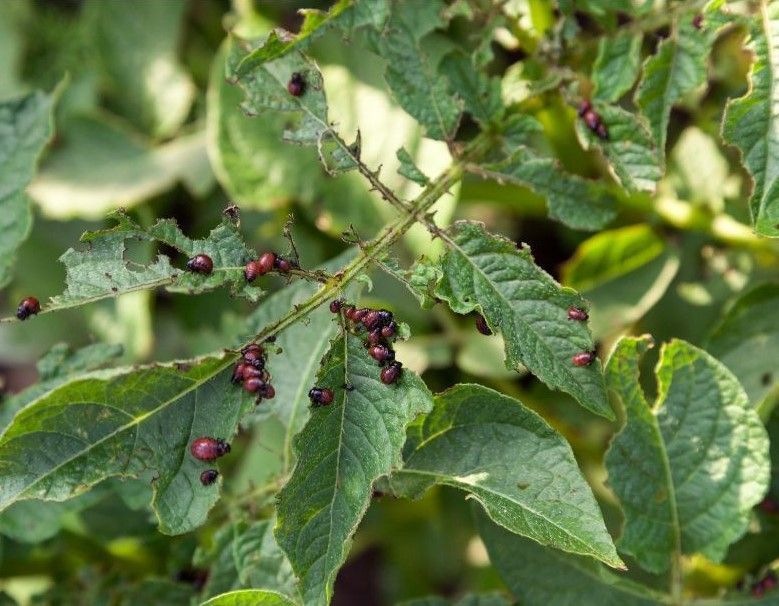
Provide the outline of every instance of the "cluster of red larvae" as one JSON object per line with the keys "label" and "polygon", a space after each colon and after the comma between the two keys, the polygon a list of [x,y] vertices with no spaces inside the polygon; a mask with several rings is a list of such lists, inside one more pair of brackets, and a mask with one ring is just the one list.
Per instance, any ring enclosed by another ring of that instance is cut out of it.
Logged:
{"label": "cluster of red larvae", "polygon": [[[287,273],[298,265],[296,262],[282,257],[273,252],[265,252],[258,259],[250,261],[245,265],[244,271],[244,275],[247,282],[252,282],[258,277],[266,274],[273,270],[283,273]],[[187,261],[186,267],[190,271],[204,275],[210,275],[213,271],[213,261],[208,255],[200,253],[194,256]]]}
{"label": "cluster of red larvae", "polygon": [[592,107],[591,103],[587,100],[583,100],[579,107],[578,114],[582,119],[588,128],[599,138],[603,140],[608,140],[608,131],[600,116]]}
{"label": "cluster of red larvae", "polygon": [[[221,439],[210,437],[200,437],[192,441],[190,447],[190,451],[193,457],[201,461],[212,462],[230,452],[230,445]],[[207,469],[201,473],[200,478],[201,483],[205,486],[213,484],[219,476],[219,472],[215,469]]]}
{"label": "cluster of red larvae", "polygon": [[264,399],[273,399],[275,395],[275,390],[271,384],[271,375],[265,367],[266,361],[264,349],[259,344],[250,344],[241,350],[242,356],[234,368],[231,381],[235,384],[241,384],[247,392],[257,395],[257,405]]}

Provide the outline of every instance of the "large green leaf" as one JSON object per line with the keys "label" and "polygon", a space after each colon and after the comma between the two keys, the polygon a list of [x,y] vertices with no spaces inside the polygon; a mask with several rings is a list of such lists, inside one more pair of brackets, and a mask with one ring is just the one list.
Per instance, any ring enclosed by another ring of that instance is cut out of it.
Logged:
{"label": "large green leaf", "polygon": [[202,131],[180,137],[155,147],[117,121],[102,115],[98,117],[84,116],[70,119],[59,144],[48,157],[30,187],[30,194],[46,215],[59,219],[78,217],[95,220],[102,219],[107,212],[120,208],[128,208],[168,190],[178,182],[182,182],[196,194],[207,192],[214,183],[206,152],[205,135]]}
{"label": "large green leaf", "polygon": [[630,191],[645,191],[654,192],[657,182],[663,174],[658,161],[657,151],[648,130],[639,116],[615,106],[595,103],[595,107],[608,129],[608,138],[604,140],[595,135],[580,119],[576,123],[578,136],[586,143],[587,147],[595,147],[601,149],[607,160],[611,169],[624,188]]}
{"label": "large green leaf", "polygon": [[156,137],[164,137],[172,135],[186,119],[196,92],[192,80],[177,60],[176,54],[179,43],[179,31],[187,4],[184,0],[167,0],[163,2],[127,2],[123,0],[95,0],[88,5],[93,14],[98,56],[103,64],[108,87],[114,101],[134,123]]}
{"label": "large green leaf", "polygon": [[304,604],[327,604],[331,598],[336,574],[346,557],[352,536],[370,501],[373,483],[402,464],[401,453],[407,425],[419,414],[428,411],[432,404],[432,398],[421,379],[405,368],[396,384],[386,385],[379,380],[380,369],[368,355],[359,336],[349,334],[336,338],[324,361],[317,380],[317,386],[331,388],[336,396],[332,404],[314,409],[308,423],[294,441],[298,462],[289,481],[279,494],[278,503],[276,536],[301,581]]}
{"label": "large green leaf", "polygon": [[665,596],[614,574],[593,559],[569,554],[539,545],[532,541],[514,534],[495,524],[484,513],[477,513],[479,533],[487,548],[491,562],[514,595],[526,606],[653,606],[671,603],[670,596]]}
{"label": "large green leaf", "polygon": [[16,502],[27,499],[64,500],[82,493],[100,481],[112,476],[151,477],[154,493],[152,504],[163,532],[173,534],[189,531],[203,522],[208,511],[218,499],[219,485],[201,486],[199,473],[215,464],[196,461],[189,453],[189,442],[200,436],[212,436],[229,440],[235,432],[238,421],[251,402],[244,392],[230,383],[232,356],[206,358],[193,362],[99,371],[77,377],[40,396],[18,413],[0,438],[0,474],[4,479],[0,491],[0,512]]}
{"label": "large green leaf", "polygon": [[24,191],[32,179],[40,153],[52,134],[52,117],[53,97],[40,92],[35,92],[0,103],[0,289],[8,283],[16,258],[16,250],[27,237],[32,225],[32,216],[29,199]]}
{"label": "large green leaf", "polygon": [[392,14],[382,32],[373,32],[371,39],[378,53],[386,62],[385,79],[398,103],[424,127],[428,137],[441,140],[449,140],[453,137],[459,121],[461,109],[446,80],[439,75],[434,54],[435,49],[425,44],[424,38],[446,23],[442,15],[444,6],[441,0],[429,0],[422,2],[411,0],[396,0],[392,5]]}
{"label": "large green leaf", "polygon": [[722,23],[714,12],[706,14],[700,29],[696,28],[691,15],[682,12],[675,22],[670,37],[660,43],[655,54],[648,58],[644,63],[642,77],[637,90],[635,99],[642,113],[648,120],[653,138],[656,144],[659,161],[664,164],[667,129],[672,107],[686,95],[706,82],[707,63],[718,28]]}
{"label": "large green leaf", "polygon": [[508,368],[525,367],[552,388],[569,392],[586,408],[609,419],[614,417],[607,401],[600,363],[597,359],[589,366],[577,367],[570,360],[576,353],[592,351],[594,346],[586,323],[568,320],[568,307],[587,308],[584,300],[572,289],[562,287],[550,276],[535,264],[528,248],[487,232],[481,223],[457,222],[443,237],[449,249],[440,261],[440,279],[435,287],[435,295],[446,301],[455,312],[462,314],[480,311],[493,331],[503,333],[506,349],[506,364]]}
{"label": "large green leaf", "polygon": [[580,292],[590,304],[590,325],[596,340],[616,333],[637,321],[658,302],[667,290],[678,270],[680,261],[678,252],[661,238],[647,225],[641,224],[602,232],[582,242],[571,259],[563,267],[561,283]]}
{"label": "large green leaf", "polygon": [[745,389],[753,406],[758,405],[773,389],[779,381],[777,373],[776,360],[779,355],[779,327],[775,320],[776,311],[779,305],[779,283],[765,283],[750,290],[733,303],[709,337],[706,349],[734,373]]}
{"label": "large green leaf", "polygon": [[[502,162],[481,166],[477,172],[500,182],[507,182],[525,186],[547,199],[549,217],[572,228],[591,231],[603,228],[616,216],[616,201],[605,189],[602,184],[563,172],[558,162],[551,158],[539,156],[529,148],[522,145],[515,148],[511,156]],[[526,134],[525,129],[519,129],[522,135]]]}
{"label": "large green leaf", "polygon": [[658,573],[667,569],[681,556],[698,552],[715,561],[722,560],[729,545],[746,531],[750,511],[763,497],[768,486],[769,474],[768,441],[766,431],[738,381],[723,365],[708,354],[683,341],[675,340],[663,346],[657,368],[658,394],[656,403],[650,407],[640,385],[639,362],[652,340],[646,337],[626,337],[619,341],[607,365],[608,385],[619,397],[625,408],[626,424],[614,439],[606,456],[609,483],[620,500],[625,516],[625,523],[619,544],[621,551],[630,554],[647,570]]}
{"label": "large green leaf", "polygon": [[744,164],[752,176],[754,184],[750,205],[753,223],[757,233],[776,238],[779,234],[779,143],[776,133],[779,128],[779,35],[779,5],[774,2],[762,2],[759,17],[751,21],[750,33],[755,57],[750,78],[750,89],[746,95],[728,103],[724,117],[722,135],[727,142],[740,147]]}
{"label": "large green leaf", "polygon": [[433,411],[411,427],[404,451],[404,468],[391,476],[389,483],[396,492],[417,496],[434,484],[445,484],[464,490],[481,505],[492,520],[510,531],[568,552],[592,556],[614,567],[624,567],[607,532],[600,512],[590,489],[580,472],[570,447],[564,439],[539,416],[514,399],[479,385],[459,385],[436,397]]}
{"label": "large green leaf", "polygon": [[594,64],[592,78],[594,86],[594,98],[608,102],[615,102],[632,87],[638,75],[640,64],[640,54],[643,36],[639,33],[625,32],[619,34],[612,38],[602,37],[598,46],[598,54]]}
{"label": "large green leaf", "polygon": [[214,597],[202,603],[202,606],[296,606],[296,603],[287,597],[279,593],[273,591],[250,589],[244,590],[237,590]]}

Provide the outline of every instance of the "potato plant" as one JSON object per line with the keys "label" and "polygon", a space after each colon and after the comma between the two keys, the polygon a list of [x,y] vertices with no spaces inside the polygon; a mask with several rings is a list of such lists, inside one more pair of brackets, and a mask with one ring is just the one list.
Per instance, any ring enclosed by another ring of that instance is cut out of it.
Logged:
{"label": "potato plant", "polygon": [[0,604],[202,604],[210,606],[368,604],[445,605],[727,605],[779,603],[779,493],[770,440],[779,429],[779,323],[779,3],[766,0],[358,0],[269,2],[262,0],[89,0],[68,2],[9,0],[0,4],[0,464]]}

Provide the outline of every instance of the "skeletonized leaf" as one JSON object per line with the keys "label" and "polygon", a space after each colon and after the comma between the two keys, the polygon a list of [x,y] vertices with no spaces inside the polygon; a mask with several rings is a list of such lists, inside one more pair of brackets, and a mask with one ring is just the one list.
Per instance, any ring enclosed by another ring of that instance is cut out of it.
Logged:
{"label": "skeletonized leaf", "polygon": [[11,276],[11,269],[15,263],[17,249],[27,237],[32,225],[32,216],[29,199],[23,191],[31,180],[41,151],[52,134],[52,119],[53,97],[38,91],[0,103],[0,177],[0,289],[7,284]]}
{"label": "skeletonized leaf", "polygon": [[455,312],[462,314],[480,311],[493,331],[503,333],[506,349],[506,364],[509,369],[524,366],[550,387],[570,393],[588,410],[608,418],[614,418],[607,401],[600,363],[597,359],[588,366],[576,367],[571,359],[576,353],[592,351],[594,346],[586,323],[568,320],[567,309],[572,306],[586,309],[587,305],[578,293],[555,282],[553,278],[536,265],[527,247],[518,248],[514,242],[487,232],[482,224],[457,221],[443,238],[449,249],[440,261],[441,277],[435,288],[435,295],[446,301]]}
{"label": "skeletonized leaf", "polygon": [[404,467],[389,479],[394,491],[416,497],[434,484],[446,484],[466,491],[478,502],[493,521],[513,532],[567,552],[592,556],[614,567],[624,567],[607,532],[601,513],[567,442],[538,415],[516,400],[479,385],[458,385],[436,397],[433,411],[410,428],[408,440],[404,448]]}
{"label": "skeletonized leaf", "polygon": [[754,186],[750,200],[750,206],[753,223],[758,234],[779,238],[779,175],[777,169],[779,162],[779,140],[776,135],[779,125],[779,37],[779,5],[774,2],[762,2],[759,17],[751,21],[750,32],[755,58],[750,77],[750,89],[746,95],[728,103],[723,122],[722,134],[724,139],[741,150],[743,163],[752,176]]}
{"label": "skeletonized leaf", "polygon": [[[257,43],[234,40],[228,51],[226,72],[228,80],[240,86],[246,95],[242,107],[249,116],[257,116],[269,112],[281,112],[285,119],[284,141],[316,147],[325,169],[332,174],[355,168],[360,155],[359,133],[356,141],[349,145],[342,141],[329,122],[327,102],[321,73],[315,63],[298,51],[291,52],[271,61],[256,64],[250,69],[241,71],[239,67],[242,59],[251,53],[252,43],[256,47]],[[304,83],[302,93],[297,97],[289,93],[287,86],[294,73],[299,74]]]}
{"label": "skeletonized leaf", "polygon": [[757,406],[772,390],[779,381],[775,362],[779,353],[779,327],[774,319],[779,303],[779,283],[765,283],[750,290],[735,301],[709,337],[706,349],[734,373],[745,389],[753,406]]}
{"label": "skeletonized leaf", "polygon": [[606,456],[610,484],[621,502],[625,516],[623,534],[618,543],[622,551],[631,555],[648,571],[658,573],[667,569],[675,557],[698,552],[715,561],[722,560],[729,545],[746,531],[751,509],[764,497],[769,479],[768,439],[765,429],[736,378],[719,362],[703,351],[683,341],[675,340],[663,346],[657,368],[658,400],[651,408],[646,400],[639,381],[639,362],[652,340],[646,337],[626,337],[619,341],[608,363],[606,372],[609,386],[620,398],[625,408],[626,424],[614,439]]}
{"label": "skeletonized leaf", "polygon": [[245,589],[230,592],[216,596],[202,603],[201,606],[297,606],[295,602],[283,595],[273,591],[253,589]]}
{"label": "skeletonized leaf", "polygon": [[588,230],[601,229],[616,216],[616,201],[599,182],[584,179],[578,176],[565,173],[557,161],[551,158],[541,157],[528,148],[520,145],[507,160],[496,164],[481,165],[479,172],[501,182],[505,181],[525,186],[547,199],[549,217],[575,229]]}
{"label": "skeletonized leaf", "polygon": [[461,109],[445,78],[440,77],[432,54],[434,49],[426,47],[423,38],[446,23],[442,15],[444,6],[441,0],[429,0],[422,2],[411,0],[396,0],[392,5],[392,13],[384,31],[372,33],[371,39],[378,53],[386,62],[385,79],[398,103],[424,127],[428,137],[441,140],[451,139],[458,125]]}
{"label": "skeletonized leaf", "polygon": [[251,404],[240,389],[230,383],[232,356],[208,357],[195,362],[98,371],[77,377],[40,396],[18,413],[0,438],[0,474],[5,479],[0,487],[0,511],[23,499],[65,500],[82,493],[101,481],[111,476],[153,477],[154,496],[152,503],[163,533],[174,534],[189,531],[203,522],[208,511],[218,499],[219,485],[201,486],[199,473],[215,464],[197,461],[189,454],[189,443],[200,435],[231,439],[241,416]]}
{"label": "skeletonized leaf", "polygon": [[491,562],[514,595],[525,606],[654,606],[671,603],[670,597],[654,592],[643,586],[618,576],[593,559],[569,554],[540,545],[530,540],[511,533],[493,522],[482,512],[477,512],[477,522],[479,533],[487,548]]}
{"label": "skeletonized leaf", "polygon": [[373,482],[400,466],[406,427],[417,415],[430,409],[433,400],[421,379],[406,369],[396,383],[385,386],[379,379],[380,369],[366,351],[359,336],[348,334],[335,339],[318,375],[317,386],[330,388],[336,396],[332,404],[312,410],[310,420],[294,441],[298,462],[289,481],[279,494],[278,500],[276,537],[300,580],[304,604],[325,605],[331,599],[336,573],[346,558],[352,536],[370,501]]}
{"label": "skeletonized leaf", "polygon": [[605,141],[598,137],[580,120],[576,121],[577,132],[581,140],[585,141],[588,147],[594,146],[601,149],[616,177],[627,191],[643,191],[654,192],[658,181],[663,174],[658,161],[657,151],[650,134],[639,116],[615,106],[595,103],[596,108],[608,130],[608,137]]}
{"label": "skeletonized leaf", "polygon": [[628,32],[618,34],[612,38],[601,38],[598,48],[598,54],[593,67],[594,98],[608,102],[615,102],[632,87],[638,75],[640,64],[640,54],[642,42],[642,35]]}

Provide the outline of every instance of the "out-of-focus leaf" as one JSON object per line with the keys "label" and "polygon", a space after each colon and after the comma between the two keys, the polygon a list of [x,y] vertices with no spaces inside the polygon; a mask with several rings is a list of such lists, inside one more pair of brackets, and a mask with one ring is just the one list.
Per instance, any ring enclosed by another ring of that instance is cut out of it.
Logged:
{"label": "out-of-focus leaf", "polygon": [[706,349],[733,372],[746,390],[752,405],[756,406],[770,393],[779,381],[776,362],[779,351],[779,327],[775,321],[776,311],[779,307],[779,283],[764,283],[752,289],[737,299],[729,308],[727,312],[709,336]]}
{"label": "out-of-focus leaf", "polygon": [[501,83],[499,79],[489,77],[476,67],[468,56],[463,53],[457,52],[446,56],[441,63],[440,69],[442,74],[448,78],[451,89],[464,103],[464,109],[484,127],[501,117],[504,111],[501,95]]}
{"label": "out-of-focus leaf", "polygon": [[775,166],[779,163],[779,141],[775,135],[779,126],[779,66],[776,59],[776,48],[779,44],[779,5],[774,2],[762,2],[759,17],[751,20],[750,32],[755,58],[750,77],[750,88],[747,94],[728,103],[723,122],[722,134],[724,139],[741,150],[743,163],[752,176],[754,185],[750,201],[752,220],[756,231],[763,236],[779,237],[779,175]]}
{"label": "out-of-focus leaf", "polygon": [[644,61],[642,77],[637,90],[635,100],[642,113],[648,120],[652,136],[656,144],[659,162],[664,166],[665,150],[668,124],[672,107],[686,95],[706,82],[707,61],[718,30],[722,23],[715,13],[707,13],[699,30],[693,23],[693,16],[683,12],[673,25],[671,36],[660,43],[655,54]]}
{"label": "out-of-focus leaf", "polygon": [[589,311],[592,330],[596,340],[611,335],[639,320],[663,296],[677,272],[680,264],[679,254],[669,246],[646,225],[635,225],[602,232],[584,241],[570,260],[563,266],[562,279],[563,284],[580,292],[590,304]]}
{"label": "out-of-focus leaf", "polygon": [[596,109],[608,130],[608,138],[603,141],[580,120],[576,121],[578,136],[590,147],[596,147],[602,150],[613,172],[624,188],[630,191],[643,191],[654,192],[658,181],[663,174],[658,161],[657,152],[649,132],[639,116],[615,106],[595,103]]}
{"label": "out-of-focus leaf", "polygon": [[232,356],[206,358],[193,362],[93,372],[73,379],[40,396],[18,413],[0,438],[0,472],[5,479],[0,489],[0,511],[24,499],[65,500],[84,492],[103,479],[114,476],[137,476],[143,472],[155,473],[153,506],[163,532],[169,534],[183,533],[197,527],[218,498],[219,484],[202,486],[199,477],[201,471],[215,464],[196,461],[189,452],[190,441],[201,436],[212,436],[229,440],[235,431],[239,419],[251,403],[242,390],[230,383]]}
{"label": "out-of-focus leaf", "polygon": [[464,490],[483,507],[492,520],[513,532],[568,552],[592,556],[614,567],[624,567],[609,536],[594,498],[577,465],[569,444],[541,418],[518,401],[479,385],[458,385],[436,397],[433,411],[410,427],[404,451],[404,468],[391,476],[389,482],[396,493],[417,497],[434,484],[445,484]]}
{"label": "out-of-focus leaf", "polygon": [[718,146],[711,136],[694,126],[684,130],[673,149],[672,154],[674,173],[671,177],[678,177],[673,182],[682,199],[689,200],[694,203],[707,206],[714,212],[724,212],[724,198],[738,196],[740,178],[730,175],[728,163]]}
{"label": "out-of-focus leaf", "polygon": [[438,75],[431,48],[426,47],[422,39],[445,23],[443,17],[443,3],[439,0],[420,2],[412,0],[395,0],[391,16],[382,32],[373,32],[371,39],[378,53],[386,62],[385,79],[398,103],[424,127],[427,137],[446,141],[452,138],[459,122],[461,109],[446,80]]}
{"label": "out-of-focus leaf", "polygon": [[590,230],[601,229],[616,216],[616,204],[614,199],[603,187],[600,183],[563,172],[559,164],[553,159],[539,156],[525,146],[519,146],[507,160],[496,164],[483,165],[480,170],[484,175],[502,182],[508,182],[526,186],[547,199],[549,217],[575,229]]}
{"label": "out-of-focus leaf", "polygon": [[429,184],[429,178],[425,175],[419,169],[414,163],[413,159],[409,153],[404,147],[397,150],[397,158],[401,164],[398,173],[422,186]]}
{"label": "out-of-focus leaf", "polygon": [[60,219],[74,218],[99,219],[111,210],[130,207],[167,190],[180,180],[195,193],[204,193],[212,186],[213,178],[206,153],[205,132],[179,137],[154,149],[125,129],[102,117],[80,117],[70,120],[61,144],[47,159],[40,172],[30,186],[29,193],[46,215]]}
{"label": "out-of-focus leaf", "polygon": [[594,97],[605,102],[615,102],[632,87],[638,76],[640,65],[640,54],[642,42],[642,34],[626,32],[619,34],[612,38],[602,37],[598,46],[598,54],[593,67]]}
{"label": "out-of-focus leaf", "polygon": [[127,2],[123,0],[93,0],[89,6],[94,16],[98,55],[104,66],[103,70],[112,99],[137,126],[155,137],[166,137],[172,135],[186,119],[196,92],[194,83],[176,58],[181,23],[187,5],[185,0],[167,0],[163,2]]}
{"label": "out-of-focus leaf", "polygon": [[474,331],[469,331],[457,353],[456,360],[457,367],[464,372],[480,377],[499,380],[516,379],[518,372],[522,373],[523,368],[507,369],[504,362],[505,354],[505,345],[501,335],[486,336]]}
{"label": "out-of-focus leaf", "polygon": [[396,606],[509,606],[509,603],[504,596],[497,594],[468,594],[455,601],[436,596],[432,596],[423,598],[418,598],[398,603]]}
{"label": "out-of-focus leaf", "polygon": [[572,395],[589,411],[613,419],[613,413],[608,404],[600,364],[596,358],[589,366],[576,367],[570,359],[577,353],[593,351],[594,346],[586,323],[571,321],[567,317],[568,307],[586,308],[584,301],[574,290],[562,287],[536,265],[528,248],[518,248],[515,243],[487,232],[481,223],[457,222],[444,237],[448,250],[439,263],[442,276],[435,288],[436,296],[446,301],[455,312],[465,314],[477,311],[483,315],[493,332],[500,332],[506,342],[506,368],[516,368],[522,365],[553,389],[560,389]]}
{"label": "out-of-focus leaf", "polygon": [[246,589],[229,592],[212,598],[202,603],[201,606],[297,606],[295,602],[282,594],[272,591],[253,589]]}
{"label": "out-of-focus leaf", "polygon": [[546,547],[512,533],[490,521],[486,514],[478,512],[477,517],[479,533],[487,548],[491,561],[513,594],[525,606],[567,606],[571,605],[592,606],[656,606],[660,604],[671,604],[670,597],[653,591],[637,583],[622,578],[610,571],[597,561],[587,557],[576,556]]}
{"label": "out-of-focus leaf", "polygon": [[130,587],[123,591],[118,606],[134,606],[140,604],[164,604],[168,606],[186,606],[192,603],[194,591],[192,587],[182,583],[175,583],[165,579],[148,578],[142,581],[136,586]]}
{"label": "out-of-focus leaf", "polygon": [[751,509],[764,497],[769,481],[768,438],[764,427],[735,376],[710,355],[683,341],[675,340],[663,346],[656,371],[659,397],[651,408],[640,385],[639,363],[651,342],[651,337],[626,337],[619,341],[607,365],[606,374],[609,387],[618,395],[625,409],[626,423],[614,439],[606,455],[609,483],[620,500],[625,516],[625,523],[619,543],[620,550],[633,556],[645,570],[657,573],[665,571],[680,557],[698,552],[715,561],[721,561],[729,545],[746,531]]}
{"label": "out-of-focus leaf", "polygon": [[421,379],[405,368],[395,384],[385,385],[379,380],[380,368],[366,352],[360,337],[348,334],[337,338],[323,361],[316,386],[330,388],[335,395],[334,403],[311,410],[310,420],[294,441],[298,462],[289,481],[279,494],[277,516],[276,538],[286,553],[301,581],[301,593],[306,604],[327,604],[331,598],[336,574],[346,557],[352,536],[370,501],[373,483],[401,464],[401,452],[407,424],[416,416],[431,409],[432,398]]}
{"label": "out-of-focus leaf", "polygon": [[11,271],[16,259],[16,251],[29,234],[32,224],[32,216],[29,199],[24,191],[32,179],[40,153],[53,133],[52,114],[54,97],[38,91],[0,103],[0,289],[11,279]]}

